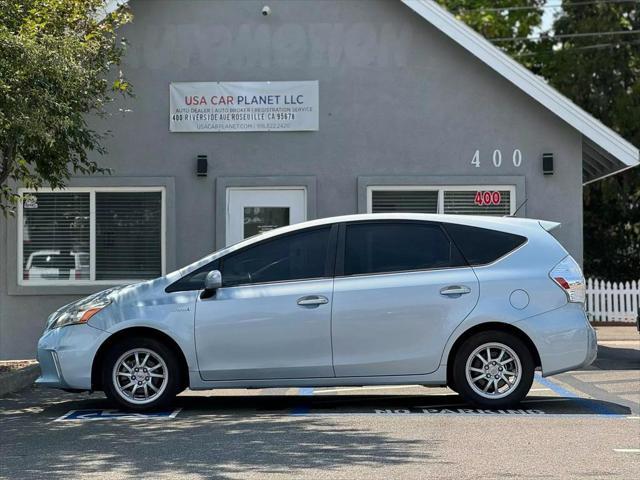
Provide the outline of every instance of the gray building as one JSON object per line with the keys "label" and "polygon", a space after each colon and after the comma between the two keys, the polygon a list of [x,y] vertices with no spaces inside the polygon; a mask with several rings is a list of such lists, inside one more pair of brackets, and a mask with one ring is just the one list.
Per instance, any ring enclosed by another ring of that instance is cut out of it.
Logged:
{"label": "gray building", "polygon": [[114,175],[73,178],[67,190],[27,192],[15,218],[0,219],[0,359],[32,357],[48,314],[67,302],[109,286],[160,276],[225,245],[276,226],[321,217],[361,212],[407,211],[525,216],[562,222],[557,237],[578,260],[582,259],[582,185],[638,164],[638,150],[429,0],[312,1],[264,0],[130,0],[135,19],[123,32],[130,44],[123,69],[134,86],[137,97],[120,104],[110,119],[95,122],[96,128],[112,130],[107,155],[98,159]]}

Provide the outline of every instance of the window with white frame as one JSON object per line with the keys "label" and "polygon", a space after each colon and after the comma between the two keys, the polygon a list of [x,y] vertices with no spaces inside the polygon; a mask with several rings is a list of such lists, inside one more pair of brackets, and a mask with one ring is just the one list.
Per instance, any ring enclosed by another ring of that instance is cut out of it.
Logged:
{"label": "window with white frame", "polygon": [[386,186],[371,186],[367,188],[367,207],[369,213],[386,213],[397,212],[484,215],[504,216],[512,214],[515,210],[515,185],[476,185],[454,186]]}
{"label": "window with white frame", "polygon": [[19,263],[18,282],[23,285],[64,285],[125,283],[153,278],[163,275],[165,271],[165,192],[163,187],[150,187],[122,188],[102,187],[84,188],[59,190],[41,189],[37,191],[21,190],[22,199],[18,211],[18,259]]}

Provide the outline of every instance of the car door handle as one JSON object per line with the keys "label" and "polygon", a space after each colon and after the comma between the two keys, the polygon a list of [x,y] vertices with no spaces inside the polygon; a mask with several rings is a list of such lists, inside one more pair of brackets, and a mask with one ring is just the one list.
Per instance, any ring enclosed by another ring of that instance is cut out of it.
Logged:
{"label": "car door handle", "polygon": [[465,286],[449,286],[441,289],[439,294],[446,296],[458,296],[472,292],[470,288]]}
{"label": "car door handle", "polygon": [[318,306],[322,304],[327,304],[328,300],[326,297],[318,295],[312,295],[310,296],[305,296],[298,299],[297,304],[300,306]]}

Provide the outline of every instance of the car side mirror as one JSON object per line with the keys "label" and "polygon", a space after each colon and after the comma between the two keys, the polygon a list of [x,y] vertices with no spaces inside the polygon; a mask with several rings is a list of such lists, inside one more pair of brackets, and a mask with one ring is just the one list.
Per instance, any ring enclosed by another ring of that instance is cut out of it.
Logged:
{"label": "car side mirror", "polygon": [[217,289],[222,288],[222,276],[220,270],[211,270],[206,276],[204,280],[204,290],[200,298],[208,298],[214,295]]}

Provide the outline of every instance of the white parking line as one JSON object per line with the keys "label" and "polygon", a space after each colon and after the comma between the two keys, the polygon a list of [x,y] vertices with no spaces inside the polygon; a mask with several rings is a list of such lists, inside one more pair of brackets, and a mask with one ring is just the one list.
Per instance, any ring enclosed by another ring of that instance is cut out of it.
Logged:
{"label": "white parking line", "polygon": [[613,451],[620,453],[640,453],[640,449],[613,449]]}
{"label": "white parking line", "polygon": [[109,420],[157,420],[174,419],[183,408],[178,408],[172,411],[156,412],[141,413],[125,412],[113,409],[94,409],[72,410],[61,416],[53,420],[54,422],[69,421],[86,421]]}

